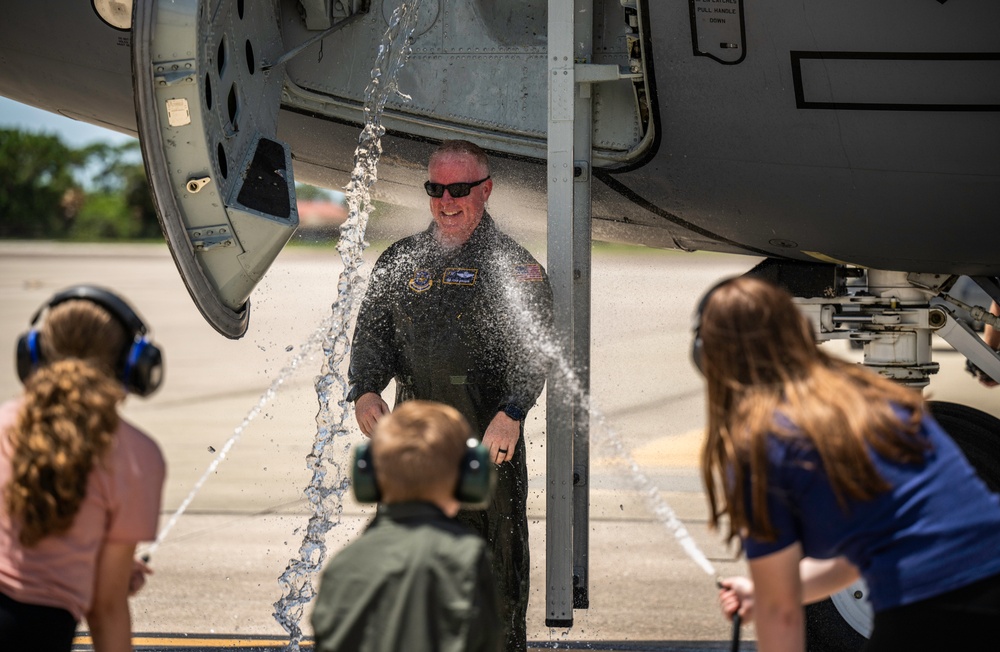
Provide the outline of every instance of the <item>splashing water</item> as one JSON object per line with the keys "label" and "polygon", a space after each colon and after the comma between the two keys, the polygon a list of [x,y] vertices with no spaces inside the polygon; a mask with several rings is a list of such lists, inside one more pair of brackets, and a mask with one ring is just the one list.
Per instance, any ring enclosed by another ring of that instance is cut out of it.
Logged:
{"label": "splashing water", "polygon": [[640,467],[625,448],[621,438],[607,422],[603,414],[591,407],[590,416],[598,431],[604,434],[607,442],[611,447],[627,464],[632,476],[633,481],[655,516],[674,536],[686,554],[705,572],[712,577],[716,576],[715,568],[699,548],[672,508],[662,497],[658,488],[652,480],[641,471]]}
{"label": "splashing water", "polygon": [[[346,190],[349,216],[341,230],[337,248],[345,267],[339,276],[337,298],[332,307],[332,319],[323,341],[324,365],[315,385],[319,404],[316,433],[311,453],[307,457],[307,467],[314,473],[305,493],[313,512],[308,522],[297,559],[292,559],[278,580],[283,589],[283,596],[274,603],[274,618],[291,635],[287,650],[298,651],[303,632],[299,624],[305,607],[316,595],[312,580],[321,568],[326,557],[325,534],[339,522],[342,511],[342,495],[349,485],[348,475],[333,458],[330,444],[349,435],[348,422],[351,412],[346,400],[348,385],[343,367],[350,351],[349,333],[353,317],[353,309],[365,285],[359,271],[365,244],[363,237],[372,208],[370,189],[377,179],[377,164],[382,150],[380,140],[385,131],[380,118],[386,102],[393,95],[410,99],[398,91],[395,78],[410,54],[410,39],[416,23],[417,2],[402,3],[393,14],[378,51],[364,103],[365,124],[356,149],[352,179]],[[333,472],[329,481],[327,465]],[[330,409],[335,399],[338,409]]]}
{"label": "splashing water", "polygon": [[313,350],[319,343],[324,332],[328,329],[329,316],[311,335],[288,364],[284,367],[240,423],[222,447],[184,500],[165,525],[158,533],[156,538],[143,553],[144,559],[149,559],[156,551],[199,492],[207,480],[216,470],[242,435],[251,422],[275,396],[288,378],[294,373],[304,359],[310,356]]}
{"label": "splashing water", "polygon": [[591,433],[601,435],[601,443],[607,444],[627,465],[633,482],[658,521],[674,536],[686,554],[703,570],[713,578],[716,574],[713,565],[701,551],[670,505],[663,499],[657,486],[642,470],[625,447],[621,438],[607,421],[603,413],[596,408],[564,352],[551,333],[546,332],[534,318],[534,313],[526,308],[526,299],[512,283],[505,287],[507,305],[514,308],[510,313],[514,328],[524,334],[525,340],[535,354],[553,363],[548,379],[572,397],[575,407],[588,412],[593,427]]}

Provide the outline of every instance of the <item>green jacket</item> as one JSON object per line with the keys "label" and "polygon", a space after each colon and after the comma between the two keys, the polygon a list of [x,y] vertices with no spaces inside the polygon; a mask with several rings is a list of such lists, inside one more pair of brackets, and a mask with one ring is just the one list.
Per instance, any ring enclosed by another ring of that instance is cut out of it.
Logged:
{"label": "green jacket", "polygon": [[471,652],[500,650],[505,635],[499,618],[496,591],[484,540],[428,502],[379,505],[376,516],[364,534],[334,557],[323,572],[312,619],[317,652]]}

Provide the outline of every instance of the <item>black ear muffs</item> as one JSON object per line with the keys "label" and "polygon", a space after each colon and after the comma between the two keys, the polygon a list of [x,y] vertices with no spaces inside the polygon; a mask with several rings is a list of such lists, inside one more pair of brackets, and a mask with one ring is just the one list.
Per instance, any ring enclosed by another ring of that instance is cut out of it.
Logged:
{"label": "black ear muffs", "polygon": [[352,467],[352,485],[356,500],[361,503],[369,503],[378,502],[381,497],[375,475],[369,441],[365,441],[356,445],[354,449],[354,463]]}
{"label": "black ear muffs", "polygon": [[135,311],[123,299],[109,291],[95,286],[81,285],[72,287],[55,295],[35,313],[31,320],[31,330],[19,337],[16,347],[16,363],[18,375],[22,382],[43,363],[39,343],[40,335],[35,326],[44,311],[70,300],[85,300],[99,305],[121,324],[132,337],[132,343],[122,352],[115,370],[129,392],[142,396],[148,396],[161,386],[163,375],[163,358],[161,350],[147,337],[147,327]]}
{"label": "black ear muffs", "polygon": [[465,505],[480,508],[484,508],[488,505],[495,480],[495,466],[490,459],[488,449],[473,437],[466,441],[466,450],[460,463],[459,477],[456,486],[455,495],[457,500]]}
{"label": "black ear muffs", "polygon": [[[466,443],[467,447],[460,464],[458,480],[456,484],[455,496],[458,501],[469,507],[485,507],[490,499],[495,479],[494,465],[490,462],[488,449],[475,439],[470,438]],[[363,441],[354,448],[354,461],[352,473],[352,484],[356,500],[362,503],[378,502],[381,498],[380,492],[375,476],[369,441]]]}
{"label": "black ear muffs", "polygon": [[732,280],[732,278],[727,278],[717,283],[704,293],[698,304],[693,318],[692,331],[692,342],[691,355],[692,361],[697,370],[704,376],[705,375],[704,364],[704,344],[700,333],[702,317],[703,312],[709,300],[715,291]]}
{"label": "black ear muffs", "polygon": [[19,337],[16,345],[16,365],[18,376],[23,383],[26,379],[39,364],[39,357],[37,340],[38,338],[38,331],[32,328],[29,332],[24,334]]}
{"label": "black ear muffs", "polygon": [[696,313],[695,320],[693,327],[693,335],[691,353],[692,363],[703,377],[705,374],[703,356],[703,342],[700,333],[700,313]]}

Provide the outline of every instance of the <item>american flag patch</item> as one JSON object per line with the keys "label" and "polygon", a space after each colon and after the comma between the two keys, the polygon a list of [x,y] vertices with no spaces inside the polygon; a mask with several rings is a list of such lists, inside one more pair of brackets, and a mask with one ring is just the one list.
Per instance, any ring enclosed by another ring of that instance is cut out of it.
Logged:
{"label": "american flag patch", "polygon": [[543,280],[543,276],[541,266],[538,264],[520,264],[514,266],[514,281],[525,281],[530,282]]}

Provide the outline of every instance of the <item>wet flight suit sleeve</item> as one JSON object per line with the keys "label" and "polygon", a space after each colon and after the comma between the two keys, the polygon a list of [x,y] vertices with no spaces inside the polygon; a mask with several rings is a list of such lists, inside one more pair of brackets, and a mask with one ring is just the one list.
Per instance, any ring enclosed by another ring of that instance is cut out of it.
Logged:
{"label": "wet flight suit sleeve", "polygon": [[395,344],[395,327],[392,309],[391,283],[392,253],[395,248],[390,248],[380,256],[372,273],[366,293],[362,301],[352,342],[352,348],[348,376],[350,387],[347,400],[353,402],[367,392],[381,393],[397,372],[398,348]]}
{"label": "wet flight suit sleeve", "polygon": [[[505,335],[508,341],[505,348],[508,353],[505,374],[506,393],[497,408],[501,412],[506,405],[513,405],[522,413],[527,412],[535,403],[543,389],[553,352],[548,349],[554,346],[553,328],[552,293],[545,271],[536,263],[532,263],[537,270],[529,274],[515,273],[515,285],[516,295],[513,302],[515,306],[522,305],[528,309],[522,318],[511,320],[512,326]],[[532,274],[540,274],[541,280],[524,280]]]}

